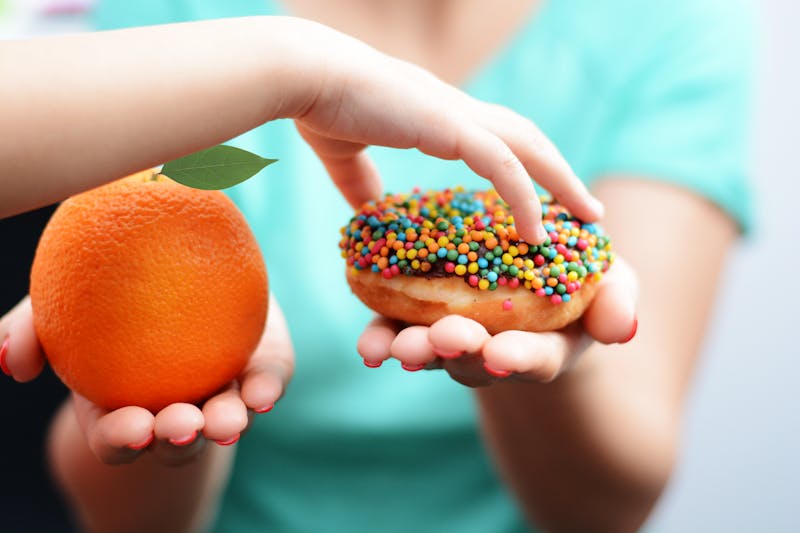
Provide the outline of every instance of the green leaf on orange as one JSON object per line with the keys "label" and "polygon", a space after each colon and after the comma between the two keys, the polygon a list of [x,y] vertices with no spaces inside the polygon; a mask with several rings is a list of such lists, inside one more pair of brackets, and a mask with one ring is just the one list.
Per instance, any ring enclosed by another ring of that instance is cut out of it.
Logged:
{"label": "green leaf on orange", "polygon": [[217,190],[231,187],[250,178],[267,166],[277,161],[277,159],[268,159],[238,148],[226,145],[219,145],[208,149],[202,150],[164,164],[161,173],[173,180],[190,187],[207,190]]}

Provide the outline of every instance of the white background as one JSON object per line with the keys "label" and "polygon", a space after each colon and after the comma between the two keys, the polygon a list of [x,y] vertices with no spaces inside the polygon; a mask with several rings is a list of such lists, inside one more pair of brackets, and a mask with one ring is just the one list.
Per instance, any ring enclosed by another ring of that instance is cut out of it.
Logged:
{"label": "white background", "polygon": [[672,484],[646,530],[650,532],[800,533],[800,278],[800,169],[800,102],[800,3],[796,0],[761,0],[761,57],[755,145],[754,177],[758,196],[759,224],[755,234],[732,256],[715,319],[687,407],[683,454]]}

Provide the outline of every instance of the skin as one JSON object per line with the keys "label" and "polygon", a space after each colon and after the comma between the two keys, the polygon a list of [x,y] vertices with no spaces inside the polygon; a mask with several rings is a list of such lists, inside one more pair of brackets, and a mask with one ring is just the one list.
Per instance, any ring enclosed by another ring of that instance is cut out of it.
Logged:
{"label": "skin", "polygon": [[[410,367],[444,368],[455,380],[475,388],[481,415],[481,427],[498,468],[531,521],[548,531],[638,531],[666,485],[677,455],[683,399],[700,345],[726,254],[736,235],[735,225],[719,210],[685,190],[649,181],[610,177],[599,184],[596,192],[609,208],[603,225],[613,237],[614,248],[629,258],[613,264],[581,322],[558,332],[538,333],[507,331],[491,337],[480,324],[461,317],[446,317],[429,327],[408,327],[378,318],[362,333],[358,352],[372,365],[392,356]],[[674,266],[671,250],[682,245],[682,237],[699,227],[709,230],[692,260],[704,265],[704,276],[691,278]],[[507,378],[497,379],[485,370],[484,363],[494,370],[514,372]],[[641,327],[628,343],[637,317]],[[675,297],[676,293],[691,295],[691,304],[683,297]]]}
{"label": "skin", "polygon": [[[273,299],[262,340],[237,382],[224,392],[208,400],[201,408],[188,404],[172,404],[153,416],[150,412],[138,407],[127,407],[109,413],[100,409],[75,394],[54,418],[48,450],[56,478],[64,489],[85,528],[90,531],[195,531],[210,518],[226,481],[235,452],[235,446],[218,443],[230,441],[244,432],[256,411],[273,405],[280,399],[292,374],[294,366],[293,351],[283,315]],[[151,441],[145,448],[131,449],[129,445],[144,442]]]}
{"label": "skin", "polygon": [[[0,87],[0,101],[9,102],[0,126],[14,132],[12,149],[0,152],[3,163],[20,173],[0,186],[0,214],[9,214],[49,202],[118,176],[224,140],[263,121],[284,117],[296,118],[301,135],[312,145],[346,198],[354,203],[379,192],[377,173],[362,151],[365,143],[417,148],[436,157],[464,159],[478,173],[492,180],[513,207],[528,242],[538,242],[538,206],[529,189],[528,174],[534,175],[580,217],[592,221],[602,213],[549,141],[528,121],[502,108],[474,101],[421,69],[388,57],[329,30],[292,19],[252,19],[70,38],[48,43],[11,43],[15,58],[29,54],[32,65],[41,47],[63,54],[64,72],[50,73],[70,89],[42,113],[26,95],[44,83],[40,69],[23,70],[20,85]],[[357,348],[371,364],[393,356],[408,365],[423,364],[446,371],[457,381],[476,388],[483,432],[496,463],[528,517],[551,531],[634,531],[643,521],[667,481],[674,460],[682,400],[713,297],[715,279],[736,229],[720,211],[682,189],[610,175],[596,190],[610,208],[603,222],[622,258],[609,272],[583,321],[557,333],[504,332],[491,338],[480,325],[459,317],[447,317],[429,328],[409,327],[378,318],[366,328]],[[77,396],[56,416],[49,447],[54,470],[87,529],[94,531],[191,530],[206,520],[227,474],[233,451],[207,441],[230,441],[245,430],[251,413],[278,400],[291,375],[292,357],[288,334],[273,303],[265,339],[239,382],[200,408],[177,403],[155,416],[134,407],[106,414]],[[472,0],[457,11],[453,3],[375,1],[373,9],[358,0],[347,0],[363,17],[344,20],[322,2],[298,1],[289,4],[403,59],[417,61],[451,84],[463,80],[477,65],[466,63],[449,70],[472,24],[479,23],[488,37],[478,58],[487,57],[513,29],[512,21],[486,16]],[[33,379],[44,363],[31,323],[29,304],[25,301],[0,321],[0,340],[10,333],[5,364],[17,381]],[[687,279],[670,266],[670,254],[695,227],[703,227],[707,245],[695,257],[707,269],[704,279]],[[226,50],[218,55],[237,58],[228,77],[208,75],[206,64],[187,69],[196,47],[214,41],[201,55],[214,54],[219,43],[249,51]],[[270,64],[250,52],[255,45],[293,51],[296,64]],[[115,82],[104,90],[122,91],[126,107],[96,99],[96,86],[110,78]],[[386,8],[403,15],[382,35],[374,32]],[[119,73],[99,75],[105,58],[99,48],[112,51]],[[85,145],[108,147],[86,162],[73,157]],[[73,76],[74,57],[85,58],[86,76]],[[632,334],[637,315],[643,327],[634,341],[619,347]],[[674,296],[677,288],[693,297],[689,306]],[[484,366],[513,374],[498,380]],[[143,450],[130,450],[154,437]],[[60,123],[70,136],[51,128]],[[438,25],[422,24],[435,15]],[[160,61],[141,61],[148,53]],[[11,67],[0,60],[0,72]]]}
{"label": "skin", "polygon": [[[535,243],[547,237],[540,223],[540,206],[529,176],[535,174],[542,185],[561,194],[564,203],[589,221],[602,216],[602,207],[589,193],[557,151],[530,121],[499,107],[477,101],[415,66],[392,58],[329,28],[300,19],[263,17],[225,20],[2,43],[0,73],[16,82],[0,87],[2,106],[0,136],[11,141],[0,146],[0,159],[7,169],[0,178],[0,216],[7,216],[52,202],[134,172],[219,143],[270,120],[293,117],[304,138],[312,145],[345,197],[356,205],[380,193],[378,173],[362,149],[369,144],[416,149],[439,158],[464,160],[476,173],[488,179],[518,212],[519,233]],[[89,146],[93,147],[92,157],[74,157]],[[510,123],[497,128],[498,116]]]}
{"label": "skin", "polygon": [[[529,175],[536,174],[544,186],[561,192],[564,202],[588,219],[597,219],[603,211],[556,150],[531,122],[499,106],[476,101],[419,67],[391,57],[323,25],[288,17],[225,20],[1,43],[0,75],[15,82],[0,86],[0,134],[6,141],[0,147],[0,217],[42,206],[122,176],[213,145],[270,120],[292,118],[345,197],[354,205],[380,194],[380,177],[363,150],[368,144],[417,149],[434,157],[463,160],[478,174],[486,178],[517,207],[520,230],[532,243],[543,239],[539,205]],[[292,372],[292,353],[286,330],[278,324],[234,385],[199,407],[183,404],[169,406],[156,415],[134,406],[107,413],[76,395],[58,412],[51,429],[50,456],[55,474],[85,528],[96,531],[190,530],[205,520],[205,509],[213,506],[230,464],[231,452],[207,441],[228,444],[240,438],[253,414],[270,408],[281,395]],[[0,320],[0,343],[5,345],[1,367],[16,381],[35,379],[45,362],[33,329],[30,304],[27,298]],[[280,317],[277,305],[272,304],[270,317]],[[130,486],[147,486],[148,490],[129,492]],[[90,148],[92,157],[75,157]],[[182,465],[178,476],[173,466]]]}

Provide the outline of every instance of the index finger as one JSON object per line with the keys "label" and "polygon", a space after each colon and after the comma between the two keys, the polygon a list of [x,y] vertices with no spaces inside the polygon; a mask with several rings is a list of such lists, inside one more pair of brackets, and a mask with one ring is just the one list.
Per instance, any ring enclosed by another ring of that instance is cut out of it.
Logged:
{"label": "index finger", "polygon": [[[504,106],[492,103],[483,102],[450,87],[451,99],[461,99],[463,106],[469,109],[477,122],[504,142],[523,165],[528,175],[542,186],[578,218],[592,223],[602,217],[604,209],[602,203],[593,196],[582,181],[577,176],[557,148],[543,132],[530,120]],[[511,197],[507,198],[498,190],[507,202]]]}
{"label": "index finger", "polygon": [[548,236],[542,224],[541,205],[533,183],[524,166],[514,153],[496,134],[479,127],[471,127],[462,129],[458,142],[458,156],[476,173],[492,182],[498,193],[509,205],[514,216],[518,233],[526,241],[533,244],[541,244]]}
{"label": "index finger", "polygon": [[445,159],[460,159],[472,170],[480,176],[491,181],[499,194],[509,205],[514,215],[518,232],[525,241],[534,244],[541,244],[548,237],[541,220],[541,205],[532,181],[523,165],[511,149],[498,136],[471,120],[463,120],[449,114],[432,112],[436,119],[437,128],[426,128],[424,132],[419,134],[412,145],[429,155]]}
{"label": "index finger", "polygon": [[519,158],[529,175],[578,218],[587,222],[594,222],[603,216],[603,204],[593,196],[549,138],[531,121],[504,107],[494,104],[477,103],[473,104],[485,110],[481,121],[484,126],[502,139]]}

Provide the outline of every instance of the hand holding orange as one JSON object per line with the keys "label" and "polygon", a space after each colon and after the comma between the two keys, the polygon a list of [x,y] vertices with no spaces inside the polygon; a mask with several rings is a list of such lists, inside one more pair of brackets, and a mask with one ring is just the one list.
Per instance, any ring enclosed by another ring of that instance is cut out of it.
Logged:
{"label": "hand holding orange", "polygon": [[237,377],[258,343],[265,325],[268,298],[266,269],[257,243],[241,213],[222,192],[191,189],[148,170],[71,198],[59,207],[42,235],[31,272],[31,296],[35,330],[54,371],[68,387],[106,409],[138,404],[154,412],[173,402],[200,402]]}

